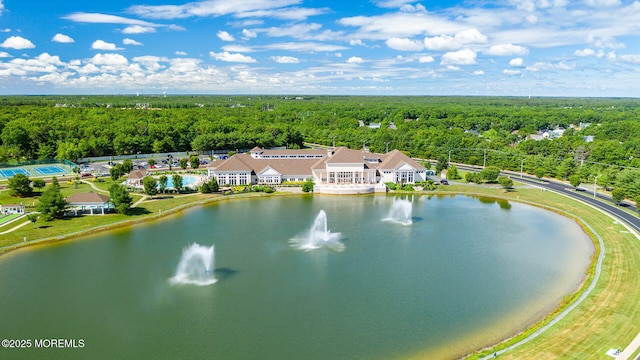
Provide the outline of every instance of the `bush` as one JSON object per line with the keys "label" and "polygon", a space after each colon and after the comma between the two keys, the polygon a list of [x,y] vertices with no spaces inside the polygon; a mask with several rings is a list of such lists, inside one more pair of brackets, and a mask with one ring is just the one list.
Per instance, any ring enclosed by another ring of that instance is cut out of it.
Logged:
{"label": "bush", "polygon": [[391,190],[396,190],[396,184],[392,182],[386,182],[385,184],[388,189]]}
{"label": "bush", "polygon": [[314,183],[312,179],[308,179],[303,183],[302,187],[302,191],[305,192],[313,192],[314,187]]}
{"label": "bush", "polygon": [[467,172],[465,175],[465,181],[472,183],[479,183],[481,180],[480,176],[478,173],[472,172]]}
{"label": "bush", "polygon": [[402,187],[402,190],[407,191],[414,191],[413,185],[411,184],[407,184]]}

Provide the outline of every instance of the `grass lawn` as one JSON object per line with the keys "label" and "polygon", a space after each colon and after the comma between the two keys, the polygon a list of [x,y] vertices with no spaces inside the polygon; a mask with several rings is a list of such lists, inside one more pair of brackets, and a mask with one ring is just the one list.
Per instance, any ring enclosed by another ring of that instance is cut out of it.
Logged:
{"label": "grass lawn", "polygon": [[[611,218],[588,206],[577,201],[551,192],[523,186],[515,182],[516,189],[507,192],[498,186],[486,186],[459,184],[441,186],[435,194],[448,195],[462,193],[480,196],[489,196],[539,205],[585,220],[602,238],[605,245],[605,256],[601,274],[595,289],[576,309],[554,326],[530,342],[499,357],[510,359],[590,359],[607,358],[605,352],[611,348],[624,348],[640,330],[640,244],[640,240]],[[212,201],[227,200],[256,196],[269,196],[262,193],[250,193],[228,196],[201,194],[176,195],[168,198],[143,201],[131,216],[115,214],[73,217],[49,222],[38,221],[35,228],[29,224],[12,233],[0,237],[0,254],[3,247],[22,242],[24,237],[33,242],[61,239],[66,234],[81,234],[98,231],[110,226],[129,226],[139,221],[155,219],[191,206]],[[514,343],[532,332],[534,328],[513,339],[477,354],[472,354],[470,358],[479,358]],[[77,186],[61,183],[62,191],[66,195],[76,192],[90,191],[91,187],[85,183]],[[0,192],[0,203],[15,203],[17,199],[9,197],[6,192]],[[108,180],[103,183],[95,183],[102,189],[107,189],[112,183]],[[34,202],[37,198],[26,198],[24,203]],[[593,277],[593,267],[588,275]]]}

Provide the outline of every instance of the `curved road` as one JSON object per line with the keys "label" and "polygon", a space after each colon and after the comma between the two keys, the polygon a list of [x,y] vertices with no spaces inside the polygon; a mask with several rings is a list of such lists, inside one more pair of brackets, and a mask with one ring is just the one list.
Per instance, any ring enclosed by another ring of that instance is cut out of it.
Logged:
{"label": "curved road", "polygon": [[[503,175],[509,176],[512,180],[535,186],[560,193],[591,205],[609,214],[623,222],[635,231],[636,233],[640,233],[640,217],[623,210],[623,206],[635,212],[638,210],[635,207],[628,204],[618,205],[613,202],[611,198],[605,195],[597,193],[594,197],[592,192],[588,192],[583,189],[576,190],[568,184],[555,181],[550,181],[546,180],[542,181],[537,178],[523,175],[521,178],[519,173],[511,172],[503,172]],[[640,346],[640,332],[616,359],[625,360],[629,359]],[[477,172],[482,168],[460,164],[455,165],[460,169]],[[640,356],[635,359],[640,360]]]}

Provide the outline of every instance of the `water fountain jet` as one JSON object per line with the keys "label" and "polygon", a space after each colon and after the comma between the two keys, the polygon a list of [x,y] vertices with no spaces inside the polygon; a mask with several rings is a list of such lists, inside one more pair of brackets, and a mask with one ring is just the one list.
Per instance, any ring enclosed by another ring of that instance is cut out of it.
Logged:
{"label": "water fountain jet", "polygon": [[211,285],[217,281],[214,275],[214,246],[207,247],[196,243],[194,243],[184,249],[175,274],[169,281],[173,284],[186,284],[202,286]]}
{"label": "water fountain jet", "polygon": [[397,223],[403,225],[412,225],[412,205],[411,201],[404,199],[395,199],[391,206],[388,217],[381,220]]}
{"label": "water fountain jet", "polygon": [[336,251],[340,251],[344,250],[344,244],[340,243],[341,233],[333,233],[328,230],[326,211],[321,210],[316,217],[313,224],[307,233],[303,236],[298,238],[294,238],[290,240],[293,247],[303,250],[308,251],[320,248],[329,248]]}

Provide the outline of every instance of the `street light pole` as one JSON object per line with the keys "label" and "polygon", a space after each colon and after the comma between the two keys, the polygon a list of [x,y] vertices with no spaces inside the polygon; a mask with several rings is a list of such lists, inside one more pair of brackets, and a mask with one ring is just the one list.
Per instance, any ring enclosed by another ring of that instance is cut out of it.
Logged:
{"label": "street light pole", "polygon": [[595,199],[597,196],[597,180],[598,176],[594,176],[594,191],[593,195]]}
{"label": "street light pole", "polygon": [[520,177],[521,178],[523,178],[523,166],[525,158],[522,158],[521,161]]}

